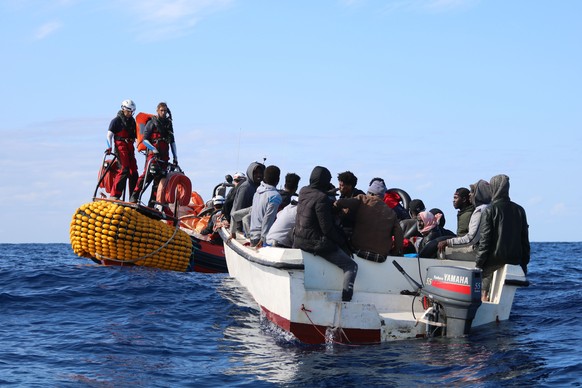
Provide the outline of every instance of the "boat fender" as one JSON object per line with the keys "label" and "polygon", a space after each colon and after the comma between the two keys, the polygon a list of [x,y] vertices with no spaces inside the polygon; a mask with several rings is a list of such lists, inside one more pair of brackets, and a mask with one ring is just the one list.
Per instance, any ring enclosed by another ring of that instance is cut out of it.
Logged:
{"label": "boat fender", "polygon": [[190,203],[192,190],[191,180],[183,173],[171,171],[165,177],[160,180],[156,197],[156,201],[160,203],[173,203],[177,200],[179,205],[186,206]]}
{"label": "boat fender", "polygon": [[411,200],[411,199],[407,192],[401,189],[397,188],[392,188],[387,190],[387,192],[394,193],[398,194],[400,197],[402,202],[402,206],[407,210],[409,209],[409,204]]}

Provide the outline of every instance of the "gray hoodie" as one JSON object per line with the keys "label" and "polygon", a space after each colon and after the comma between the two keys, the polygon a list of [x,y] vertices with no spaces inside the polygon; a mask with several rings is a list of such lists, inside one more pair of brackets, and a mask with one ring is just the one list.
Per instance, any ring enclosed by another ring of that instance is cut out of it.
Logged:
{"label": "gray hoodie", "polygon": [[491,188],[489,183],[483,180],[480,180],[471,187],[474,192],[473,199],[473,204],[475,207],[470,219],[467,234],[461,237],[457,237],[449,239],[447,241],[448,246],[452,247],[471,246],[479,242],[480,236],[480,228],[482,211],[489,206],[491,199]]}

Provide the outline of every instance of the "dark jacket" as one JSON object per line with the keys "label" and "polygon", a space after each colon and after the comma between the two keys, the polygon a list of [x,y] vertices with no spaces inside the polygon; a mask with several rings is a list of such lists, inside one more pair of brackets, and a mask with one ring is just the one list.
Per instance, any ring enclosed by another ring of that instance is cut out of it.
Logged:
{"label": "dark jacket", "polygon": [[525,210],[517,204],[509,200],[509,178],[504,175],[497,175],[491,179],[492,202],[482,213],[480,226],[481,234],[477,254],[476,266],[483,269],[488,267],[507,264],[518,265],[527,273],[527,266],[530,260],[530,247],[528,233],[528,227]]}
{"label": "dark jacket", "polygon": [[420,237],[422,236],[420,232],[418,231],[417,226],[417,222],[416,218],[407,218],[409,219],[404,219],[400,221],[400,225],[403,231],[403,234],[405,239],[409,239],[412,237]]}
{"label": "dark jacket", "polygon": [[235,196],[238,189],[242,184],[242,183],[239,184],[231,188],[227,195],[223,206],[222,213],[224,215],[224,219],[229,220],[230,220],[230,216],[234,201]]}
{"label": "dark jacket", "polygon": [[418,250],[418,256],[422,258],[436,258],[438,251],[438,243],[443,235],[443,231],[441,227],[437,225],[427,235],[423,237],[419,245]]}
{"label": "dark jacket", "polygon": [[310,179],[310,185],[305,187],[300,190],[294,234],[294,240],[293,247],[301,249],[315,254],[319,254],[333,251],[344,243],[342,235],[339,232],[335,224],[332,207],[333,203],[326,193],[330,186],[331,178],[331,173],[327,168],[318,166],[312,171]]}
{"label": "dark jacket", "polygon": [[398,220],[396,212],[383,202],[382,198],[365,194],[361,194],[353,198],[346,198],[337,200],[335,205],[339,208],[348,208],[349,212],[355,214],[355,219],[354,230],[350,240],[355,249],[370,252],[384,256],[390,255],[397,256],[402,255],[403,233]]}
{"label": "dark jacket", "polygon": [[238,210],[246,208],[252,206],[253,196],[261,182],[260,180],[257,182],[253,181],[254,173],[255,169],[260,168],[265,169],[265,165],[258,162],[252,162],[247,169],[247,178],[244,182],[239,185],[236,191],[232,208],[229,213],[231,214]]}

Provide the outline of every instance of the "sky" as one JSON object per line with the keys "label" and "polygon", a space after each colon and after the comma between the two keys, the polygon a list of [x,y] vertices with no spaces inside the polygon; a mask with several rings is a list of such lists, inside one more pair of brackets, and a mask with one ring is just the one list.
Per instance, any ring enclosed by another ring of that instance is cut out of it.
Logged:
{"label": "sky", "polygon": [[[123,99],[134,99],[138,112],[154,113],[157,103],[165,100],[172,111],[179,163],[202,198],[209,200],[214,186],[228,174],[243,171],[255,160],[279,166],[283,175],[293,171],[301,176],[300,187],[308,184],[311,171],[317,164],[329,168],[336,186],[338,173],[350,170],[358,177],[357,187],[365,191],[372,177],[383,177],[387,184],[444,211],[447,229],[456,230],[456,212],[451,202],[456,189],[499,174],[510,176],[510,198],[526,209],[531,242],[582,241],[582,233],[573,214],[581,214],[582,76],[582,2],[577,0],[317,0],[99,0],[0,0],[0,47],[1,133],[0,172],[0,243],[69,243],[69,223],[78,206],[91,201],[106,146],[106,132]],[[140,174],[145,160],[140,153],[137,158]]]}

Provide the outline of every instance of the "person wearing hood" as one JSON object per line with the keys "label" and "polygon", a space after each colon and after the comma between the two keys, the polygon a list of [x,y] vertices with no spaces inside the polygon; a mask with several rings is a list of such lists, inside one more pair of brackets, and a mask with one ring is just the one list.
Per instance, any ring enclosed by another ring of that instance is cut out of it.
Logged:
{"label": "person wearing hood", "polygon": [[251,245],[257,248],[262,247],[266,239],[267,235],[277,216],[278,211],[282,201],[282,198],[276,187],[280,179],[280,169],[276,166],[272,165],[265,168],[263,181],[260,184],[255,193],[253,199],[250,216],[250,224],[249,237]]}
{"label": "person wearing hood", "polygon": [[327,195],[331,182],[331,173],[326,167],[316,166],[311,173],[309,186],[305,186],[300,190],[294,234],[293,247],[301,249],[319,256],[342,269],[344,273],[343,277],[342,300],[346,302],[351,301],[353,293],[353,289],[358,267],[356,262],[341,248],[344,243],[344,238],[335,224],[332,199]]}
{"label": "person wearing hood", "polygon": [[[237,189],[230,212],[231,216],[231,235],[234,239],[236,236],[236,231],[243,231],[242,219],[250,213],[254,194],[263,179],[265,168],[264,164],[257,162],[252,162],[247,169],[247,178]],[[245,228],[245,232],[248,232],[249,228]]]}
{"label": "person wearing hood", "polygon": [[425,258],[437,258],[438,238],[442,236],[442,230],[440,226],[440,220],[443,213],[438,213],[435,215],[429,211],[423,211],[417,214],[417,228],[422,237],[417,249],[418,253],[418,257]]}
{"label": "person wearing hood", "polygon": [[474,209],[471,215],[468,226],[468,231],[465,235],[453,238],[449,238],[438,242],[438,249],[441,253],[447,246],[454,248],[469,246],[474,246],[479,242],[481,234],[480,231],[481,219],[482,213],[487,207],[491,201],[491,193],[490,184],[484,180],[480,180],[476,183],[470,185],[469,199]]}
{"label": "person wearing hood", "polygon": [[482,292],[483,300],[488,300],[494,272],[507,264],[520,265],[526,275],[527,273],[527,266],[530,260],[530,250],[528,226],[525,210],[519,205],[511,201],[509,195],[509,177],[501,174],[491,178],[490,183],[492,198],[490,206],[483,211],[481,222],[481,235],[477,252],[476,268],[482,268]]}
{"label": "person wearing hood", "polygon": [[353,233],[351,237],[351,243],[355,250],[355,254],[364,259],[380,263],[385,262],[388,255],[397,256],[402,256],[403,234],[396,212],[387,205],[383,200],[387,188],[382,181],[376,180],[371,183],[366,194],[360,194],[353,198],[340,198],[333,205],[341,209],[348,209],[348,214],[353,214],[355,220]]}

